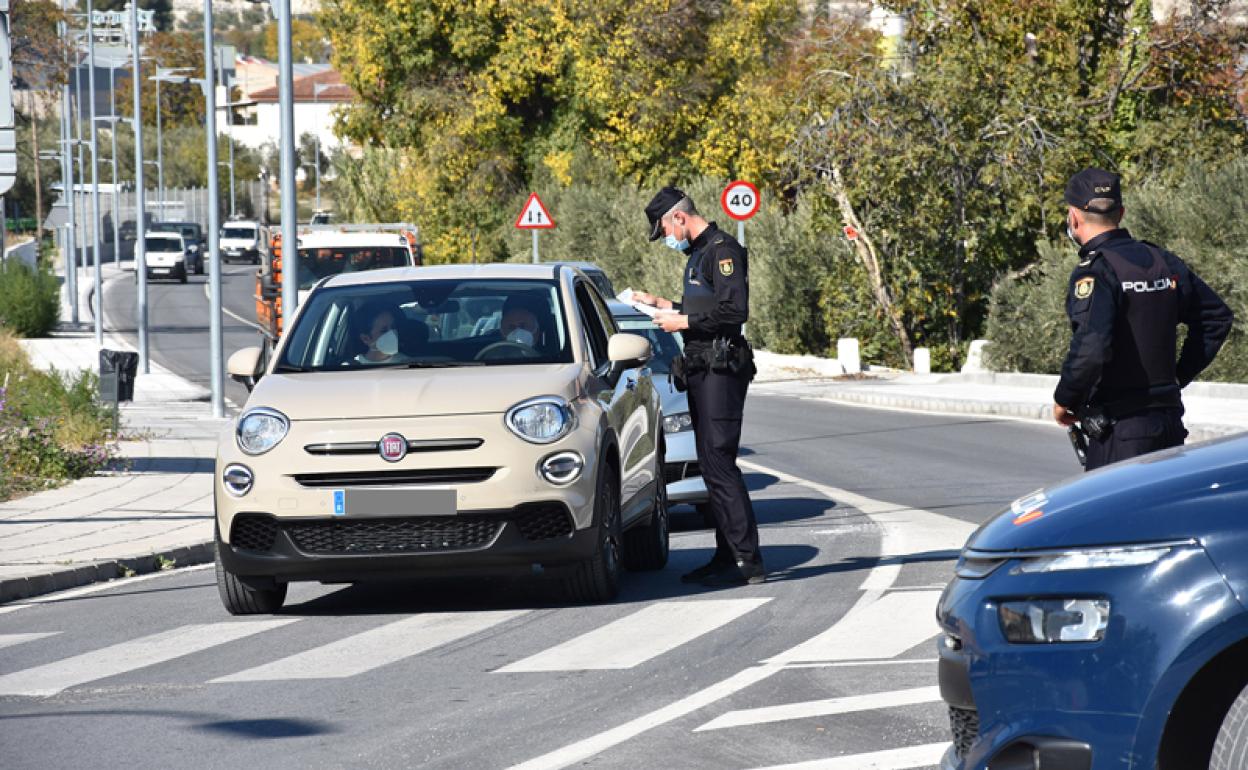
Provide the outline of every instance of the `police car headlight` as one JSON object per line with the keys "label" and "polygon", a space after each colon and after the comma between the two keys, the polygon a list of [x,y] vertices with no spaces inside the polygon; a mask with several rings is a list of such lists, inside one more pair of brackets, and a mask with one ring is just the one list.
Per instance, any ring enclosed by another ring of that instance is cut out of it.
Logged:
{"label": "police car headlight", "polygon": [[1002,632],[1010,643],[1029,644],[1098,642],[1103,639],[1110,617],[1110,601],[1106,599],[1071,598],[1067,599],[1038,599],[1003,602],[999,608],[999,618]]}
{"label": "police car headlight", "polygon": [[237,443],[240,449],[250,455],[259,455],[271,450],[285,437],[289,429],[289,422],[286,416],[276,410],[265,407],[258,407],[248,411],[240,417],[236,430]]}
{"label": "police car headlight", "polygon": [[692,423],[690,414],[686,412],[663,416],[663,428],[665,433],[672,434],[687,431],[692,429]]}
{"label": "police car headlight", "polygon": [[1086,549],[1080,549],[1057,553],[1053,553],[1022,559],[1012,571],[1013,574],[1026,573],[1045,573],[1065,571],[1137,566],[1155,563],[1173,550],[1172,545]]}
{"label": "police car headlight", "polygon": [[510,408],[505,415],[505,423],[509,430],[522,439],[531,443],[548,444],[557,441],[565,436],[574,429],[576,422],[575,413],[567,401],[557,396],[545,396],[524,401]]}

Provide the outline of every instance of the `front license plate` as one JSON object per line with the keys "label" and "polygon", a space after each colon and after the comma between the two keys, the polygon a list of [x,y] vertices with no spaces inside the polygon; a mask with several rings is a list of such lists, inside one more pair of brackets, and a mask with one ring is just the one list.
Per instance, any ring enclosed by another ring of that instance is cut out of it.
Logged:
{"label": "front license plate", "polygon": [[331,492],[330,509],[335,516],[368,517],[445,516],[454,516],[457,512],[455,489],[418,489],[414,490],[392,489],[338,489]]}
{"label": "front license plate", "polygon": [[165,274],[170,272],[170,268],[162,267],[155,267],[151,269],[153,273],[161,274]]}

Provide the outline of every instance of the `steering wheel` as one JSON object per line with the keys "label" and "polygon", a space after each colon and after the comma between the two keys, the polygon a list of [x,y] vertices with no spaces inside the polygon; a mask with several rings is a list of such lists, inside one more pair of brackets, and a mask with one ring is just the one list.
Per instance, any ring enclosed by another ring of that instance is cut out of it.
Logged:
{"label": "steering wheel", "polygon": [[527,358],[540,358],[542,354],[527,345],[521,343],[504,340],[489,344],[474,356],[474,360],[481,361],[516,357]]}

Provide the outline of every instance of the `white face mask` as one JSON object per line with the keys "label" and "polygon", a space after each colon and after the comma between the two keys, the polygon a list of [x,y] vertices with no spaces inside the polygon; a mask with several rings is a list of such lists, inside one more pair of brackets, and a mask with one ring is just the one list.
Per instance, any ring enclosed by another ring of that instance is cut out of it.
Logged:
{"label": "white face mask", "polygon": [[515,328],[507,336],[506,340],[516,343],[522,344],[528,346],[533,346],[535,339],[533,333],[523,328]]}
{"label": "white face mask", "polygon": [[377,338],[375,342],[375,347],[377,351],[385,355],[395,355],[398,351],[398,337],[394,330],[388,330]]}

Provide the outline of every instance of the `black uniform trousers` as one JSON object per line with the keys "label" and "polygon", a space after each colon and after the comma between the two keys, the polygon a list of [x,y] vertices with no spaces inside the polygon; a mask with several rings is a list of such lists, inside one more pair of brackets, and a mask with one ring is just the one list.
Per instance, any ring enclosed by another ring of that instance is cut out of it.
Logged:
{"label": "black uniform trousers", "polygon": [[1099,440],[1088,438],[1086,471],[1090,471],[1108,464],[1164,449],[1182,445],[1188,434],[1182,422],[1183,410],[1180,406],[1150,409],[1117,418],[1109,436]]}
{"label": "black uniform trousers", "polygon": [[736,559],[749,563],[761,561],[756,519],[743,477],[736,463],[742,426],[743,409],[749,382],[748,373],[719,373],[704,369],[689,373],[687,378],[689,407],[700,469],[710,495],[710,507],[715,519],[717,548],[714,559],[724,562]]}

